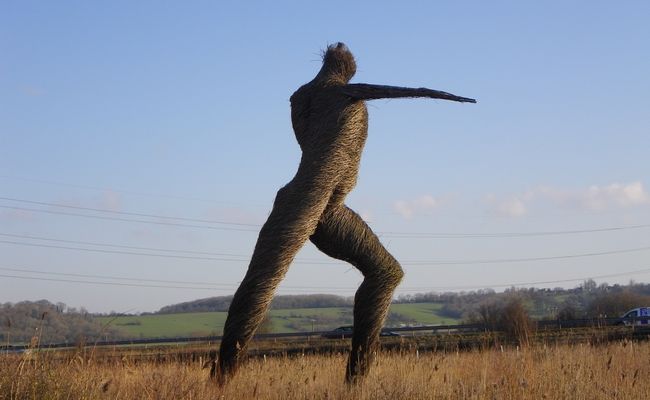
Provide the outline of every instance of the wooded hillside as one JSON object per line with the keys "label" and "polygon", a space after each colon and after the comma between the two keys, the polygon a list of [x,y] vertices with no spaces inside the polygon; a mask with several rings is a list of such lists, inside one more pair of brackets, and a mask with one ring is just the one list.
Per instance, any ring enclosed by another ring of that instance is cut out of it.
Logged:
{"label": "wooded hillside", "polygon": [[[327,294],[309,294],[305,295],[281,295],[274,298],[271,305],[271,309],[313,308],[345,307],[353,305],[353,298]],[[190,312],[227,311],[233,296],[218,296],[166,306],[160,309],[157,313],[164,314]]]}
{"label": "wooded hillside", "polygon": [[[393,303],[397,304],[414,303],[438,303],[443,305],[438,314],[446,317],[465,320],[476,320],[484,308],[500,306],[514,296],[520,298],[533,318],[580,318],[604,316],[617,317],[629,309],[642,306],[650,306],[650,284],[640,284],[632,282],[627,285],[609,285],[605,283],[598,285],[594,280],[587,280],[577,287],[572,289],[557,288],[551,289],[525,288],[511,288],[499,293],[491,289],[463,292],[435,293],[422,293],[399,296]],[[281,295],[274,298],[271,308],[275,310],[303,308],[352,307],[354,298],[325,294],[311,294],[309,295]],[[161,308],[157,313],[163,314],[193,312],[227,311],[233,296],[220,296],[176,304]]]}
{"label": "wooded hillside", "polygon": [[121,335],[119,331],[113,328],[106,328],[84,309],[69,308],[63,303],[54,304],[46,300],[34,301],[36,302],[25,301],[13,304],[5,303],[0,305],[0,343],[35,343],[39,341],[43,343],[66,342],[74,343],[83,340],[108,337],[118,339]]}

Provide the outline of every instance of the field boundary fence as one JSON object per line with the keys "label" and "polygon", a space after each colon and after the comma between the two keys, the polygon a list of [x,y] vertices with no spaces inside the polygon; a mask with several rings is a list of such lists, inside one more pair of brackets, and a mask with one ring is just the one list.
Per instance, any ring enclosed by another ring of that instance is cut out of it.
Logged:
{"label": "field boundary fence", "polygon": [[[38,348],[45,349],[63,349],[84,346],[94,346],[98,347],[111,346],[156,345],[188,343],[200,343],[219,342],[223,336],[214,335],[210,336],[182,337],[142,338],[111,340],[87,340],[83,343],[75,342],[66,342],[45,344],[41,343]],[[440,325],[405,326],[399,327],[389,327],[382,329],[382,332],[391,333],[402,335],[409,333],[413,335],[433,335],[437,334],[494,331],[500,331],[499,326],[490,326],[480,323],[472,323],[468,324]],[[591,318],[587,319],[557,320],[537,320],[533,322],[538,330],[555,330],[590,327],[595,328],[626,324],[634,327],[639,322],[648,326],[649,320],[638,321],[634,319],[612,318]],[[331,337],[332,331],[324,331],[297,332],[283,333],[267,333],[255,335],[254,340],[272,340],[298,338],[310,339],[315,338],[320,339],[327,335]],[[32,346],[25,344],[15,345],[9,344],[0,345],[0,350],[11,352],[25,351]]]}

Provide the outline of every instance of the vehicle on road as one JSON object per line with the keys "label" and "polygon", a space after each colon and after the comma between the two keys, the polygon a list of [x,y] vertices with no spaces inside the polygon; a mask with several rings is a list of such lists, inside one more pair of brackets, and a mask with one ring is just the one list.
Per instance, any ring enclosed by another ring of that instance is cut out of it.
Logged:
{"label": "vehicle on road", "polygon": [[400,337],[403,335],[399,333],[392,331],[382,331],[380,334],[380,336],[385,337]]}
{"label": "vehicle on road", "polygon": [[329,331],[322,334],[322,337],[327,338],[334,339],[351,338],[353,333],[353,326],[349,325],[351,326],[342,326]]}
{"label": "vehicle on road", "polygon": [[[353,334],[353,328],[352,324],[347,326],[342,326],[329,331],[322,334],[322,337],[326,338],[335,339],[351,338]],[[386,331],[382,330],[379,336],[386,337],[397,337],[401,336],[398,332]]]}
{"label": "vehicle on road", "polygon": [[627,326],[638,325],[650,325],[650,307],[640,307],[627,311],[621,318],[621,323]]}

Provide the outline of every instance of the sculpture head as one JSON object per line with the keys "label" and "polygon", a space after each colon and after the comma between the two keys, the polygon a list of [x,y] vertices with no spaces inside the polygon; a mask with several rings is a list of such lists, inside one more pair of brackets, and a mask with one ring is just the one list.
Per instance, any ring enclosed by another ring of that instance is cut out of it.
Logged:
{"label": "sculpture head", "polygon": [[354,75],[356,71],[356,64],[354,57],[345,44],[339,42],[335,44],[329,45],[323,56],[323,65],[315,80],[340,84],[347,84]]}

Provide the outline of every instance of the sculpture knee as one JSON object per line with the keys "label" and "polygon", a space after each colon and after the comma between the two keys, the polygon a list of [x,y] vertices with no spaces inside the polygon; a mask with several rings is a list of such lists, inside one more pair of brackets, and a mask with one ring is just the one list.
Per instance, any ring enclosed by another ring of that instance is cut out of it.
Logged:
{"label": "sculpture knee", "polygon": [[375,265],[370,268],[364,268],[364,277],[368,280],[372,281],[392,291],[396,288],[404,277],[404,273],[402,268],[400,265],[392,256],[388,255],[379,265]]}
{"label": "sculpture knee", "polygon": [[389,272],[390,277],[388,278],[391,282],[393,286],[393,288],[397,287],[402,280],[404,276],[404,272],[400,265],[396,262]]}

